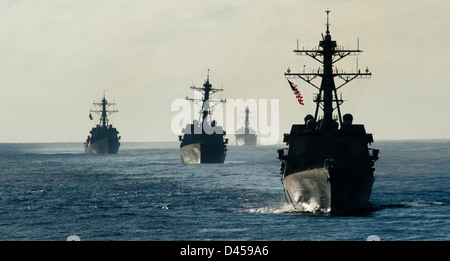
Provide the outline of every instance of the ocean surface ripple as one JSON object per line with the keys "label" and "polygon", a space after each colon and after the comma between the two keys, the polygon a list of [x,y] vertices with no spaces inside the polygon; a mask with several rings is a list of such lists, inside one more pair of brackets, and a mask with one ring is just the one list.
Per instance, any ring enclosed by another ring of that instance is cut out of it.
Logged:
{"label": "ocean surface ripple", "polygon": [[229,146],[225,164],[184,165],[181,161],[177,143],[123,143],[117,155],[88,155],[84,153],[82,143],[12,144],[0,143],[0,240],[15,241],[41,240],[64,241],[69,237],[87,241],[120,240],[130,241],[139,240],[173,241],[184,240],[257,240],[286,241],[323,240],[332,241],[349,240],[364,241],[373,234],[384,241],[423,240],[450,240],[449,214],[450,210],[450,141],[382,141],[374,143],[374,147],[381,149],[380,158],[376,163],[375,180],[369,214],[358,216],[335,216],[297,211],[285,202],[279,171],[280,167],[276,150],[285,145],[248,147]]}

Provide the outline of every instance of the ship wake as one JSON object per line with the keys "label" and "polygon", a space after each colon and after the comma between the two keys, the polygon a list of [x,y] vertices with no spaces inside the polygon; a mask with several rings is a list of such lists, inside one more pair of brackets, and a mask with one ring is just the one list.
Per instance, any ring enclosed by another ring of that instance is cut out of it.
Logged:
{"label": "ship wake", "polygon": [[276,214],[299,215],[317,215],[321,216],[323,215],[328,216],[330,213],[330,209],[324,209],[318,208],[315,206],[307,206],[305,205],[303,209],[300,209],[295,207],[290,203],[283,202],[280,205],[268,207],[253,208],[248,210],[249,213],[268,214]]}

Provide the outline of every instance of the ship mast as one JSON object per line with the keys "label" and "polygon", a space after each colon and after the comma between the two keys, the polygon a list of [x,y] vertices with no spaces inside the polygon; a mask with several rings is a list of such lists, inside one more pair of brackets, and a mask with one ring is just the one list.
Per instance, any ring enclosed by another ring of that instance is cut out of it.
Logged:
{"label": "ship mast", "polygon": [[192,101],[198,104],[201,103],[201,110],[202,122],[206,121],[207,116],[211,114],[210,109],[213,106],[210,106],[210,102],[225,102],[227,101],[223,99],[219,100],[210,100],[210,95],[211,95],[219,91],[223,91],[223,89],[218,89],[212,88],[212,86],[209,81],[209,68],[208,70],[207,79],[203,85],[203,87],[201,87],[191,86],[190,88],[194,90],[200,91],[203,95],[202,99],[195,99],[186,97],[186,100]]}
{"label": "ship mast", "polygon": [[90,110],[90,112],[93,112],[98,114],[99,116],[100,114],[100,124],[102,128],[104,128],[108,126],[109,122],[107,118],[107,116],[111,115],[113,113],[118,112],[118,110],[108,110],[107,108],[110,106],[115,105],[115,103],[108,103],[108,102],[105,97],[105,92],[104,90],[103,97],[103,98],[100,103],[95,103],[94,101],[93,105],[98,106],[102,109],[100,110]]}
{"label": "ship mast", "polygon": [[250,108],[246,107],[245,114],[245,133],[249,133],[249,109]]}
{"label": "ship mast", "polygon": [[[339,124],[342,125],[342,118],[340,109],[340,105],[343,103],[343,99],[338,99],[337,90],[356,78],[359,77],[370,77],[371,74],[367,68],[363,74],[359,69],[354,73],[348,73],[341,71],[333,70],[333,65],[340,60],[349,55],[362,52],[359,48],[359,43],[356,50],[347,50],[339,46],[337,46],[336,41],[333,41],[330,34],[329,11],[328,9],[327,12],[326,34],[319,43],[319,48],[310,50],[299,50],[298,47],[293,51],[301,55],[305,55],[310,57],[322,64],[324,68],[308,73],[291,73],[289,68],[285,76],[288,77],[298,77],[320,91],[313,100],[316,104],[315,117],[316,122],[318,119],[319,108],[321,108],[323,112],[323,118],[321,122],[320,131],[331,132],[336,129],[334,120],[333,119],[333,111],[337,108]],[[311,82],[318,77],[322,78],[320,87]],[[344,82],[336,87],[334,79],[335,77],[339,77]],[[336,107],[333,107],[333,103],[335,103]]]}

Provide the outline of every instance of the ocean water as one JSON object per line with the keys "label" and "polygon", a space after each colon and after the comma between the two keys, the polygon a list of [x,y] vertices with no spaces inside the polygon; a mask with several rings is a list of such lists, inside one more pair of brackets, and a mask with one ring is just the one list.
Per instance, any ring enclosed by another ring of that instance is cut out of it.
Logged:
{"label": "ocean water", "polygon": [[334,216],[296,212],[285,202],[279,171],[280,167],[276,150],[285,145],[249,147],[229,146],[226,161],[222,164],[185,165],[181,162],[177,143],[123,143],[117,155],[88,155],[84,153],[82,143],[16,144],[0,144],[0,241],[28,241],[32,240],[55,241],[77,238],[83,241],[132,241],[136,240],[151,241],[209,240],[244,241],[362,241],[375,238],[384,241],[419,241],[450,240],[450,140],[428,141],[377,141],[372,146],[381,150],[380,159],[376,162],[375,181],[371,201],[371,212],[361,216]]}

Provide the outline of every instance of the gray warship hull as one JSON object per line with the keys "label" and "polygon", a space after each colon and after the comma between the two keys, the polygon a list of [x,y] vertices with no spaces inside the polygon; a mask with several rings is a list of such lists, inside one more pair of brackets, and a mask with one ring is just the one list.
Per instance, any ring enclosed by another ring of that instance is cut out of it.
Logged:
{"label": "gray warship hull", "polygon": [[313,130],[308,130],[307,125],[293,125],[290,134],[285,134],[284,141],[289,144],[288,153],[285,154],[286,149],[278,150],[279,158],[282,162],[282,181],[287,202],[292,204],[298,211],[327,212],[345,214],[361,213],[367,210],[374,180],[374,163],[378,158],[378,150],[368,148],[368,143],[373,142],[372,135],[366,133],[363,125],[352,125],[348,124],[336,133],[327,135]]}
{"label": "gray warship hull", "polygon": [[89,142],[85,143],[85,152],[91,154],[115,154],[119,151],[120,144],[118,141],[109,139],[110,138],[106,138],[101,140],[93,142]]}
{"label": "gray warship hull", "polygon": [[226,155],[226,150],[223,145],[217,144],[194,143],[186,145],[180,147],[180,151],[182,163],[194,164],[205,163],[224,163]]}
{"label": "gray warship hull", "polygon": [[257,139],[255,134],[237,134],[235,140],[236,138],[236,145],[241,146],[256,146],[257,143]]}
{"label": "gray warship hull", "polygon": [[282,179],[286,200],[294,206],[298,211],[344,214],[360,213],[368,210],[372,186],[374,182],[374,178],[372,173],[361,173],[360,171],[327,166],[296,172],[284,177],[283,175]]}

